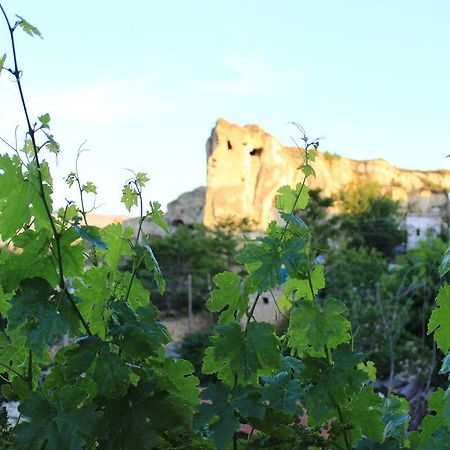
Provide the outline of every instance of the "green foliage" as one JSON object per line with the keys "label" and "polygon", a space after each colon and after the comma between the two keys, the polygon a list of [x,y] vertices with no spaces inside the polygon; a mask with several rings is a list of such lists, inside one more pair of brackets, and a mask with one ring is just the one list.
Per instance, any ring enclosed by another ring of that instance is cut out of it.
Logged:
{"label": "green foliage", "polygon": [[[247,311],[248,303],[248,292],[241,290],[241,280],[238,274],[230,272],[222,272],[214,277],[213,281],[216,286],[216,289],[212,291],[211,296],[207,304],[209,310],[217,312],[222,312],[219,318],[219,323],[224,324],[231,322],[237,319],[241,319]],[[234,303],[230,303],[231,298]]]}
{"label": "green foliage", "polygon": [[278,368],[280,364],[279,344],[274,327],[266,323],[251,322],[244,332],[237,322],[221,325],[215,329],[215,334],[211,339],[213,345],[206,350],[203,365],[203,372],[207,374],[217,373],[218,378],[228,385],[233,385],[234,382],[244,385],[257,382],[259,376],[265,376],[273,374]]}
{"label": "green foliage", "polygon": [[6,52],[0,59],[0,75],[2,71],[3,70],[5,61],[6,61],[6,56],[7,58]]}
{"label": "green foliage", "polygon": [[434,333],[434,338],[438,346],[442,351],[443,353],[447,353],[450,349],[450,330],[448,327],[448,322],[450,315],[450,285],[444,285],[440,290],[436,300],[436,306],[431,315],[428,325],[428,333]]}
{"label": "green foliage", "polygon": [[[158,202],[152,202],[147,212],[141,197],[149,178],[140,171],[123,185],[122,201],[127,209],[138,207],[140,214],[136,235],[113,224],[102,231],[85,223],[83,193],[97,193],[94,183],[81,184],[77,170],[66,178],[68,185],[78,185],[82,206],[70,202],[54,216],[51,198],[52,180],[42,154],[60,150],[49,132],[50,115],[40,115],[34,129],[28,120],[27,145],[14,156],[0,155],[0,237],[12,245],[0,250],[0,308],[8,324],[0,334],[0,363],[5,384],[1,391],[7,399],[20,399],[20,412],[28,419],[9,429],[2,415],[2,444],[17,449],[171,449],[290,448],[345,450],[356,448],[445,448],[449,435],[450,411],[449,391],[438,391],[430,398],[430,407],[436,414],[425,419],[421,431],[406,438],[407,415],[404,402],[394,397],[380,398],[370,386],[376,369],[352,348],[350,328],[344,303],[329,296],[322,300],[320,290],[326,288],[323,266],[312,263],[311,232],[296,210],[306,208],[310,194],[304,182],[315,174],[310,162],[315,159],[318,142],[309,142],[300,125],[304,147],[303,181],[295,187],[281,187],[276,202],[283,225],[272,222],[264,235],[246,242],[235,259],[246,267],[239,275],[221,268],[230,265],[236,242],[220,230],[212,233],[201,227],[188,230],[182,227],[165,242],[178,244],[172,256],[187,273],[217,274],[207,307],[221,316],[204,353],[202,368],[214,381],[200,394],[192,363],[166,357],[163,346],[171,340],[148,291],[138,277],[138,271],[145,271],[162,296],[166,287],[157,257],[165,258],[164,243],[148,242],[141,231],[146,217],[167,231]],[[255,320],[255,312],[262,293],[277,287],[283,290],[284,305],[293,307],[287,331],[279,337],[273,325]],[[429,325],[440,348],[448,352],[447,293],[443,287]],[[13,45],[17,27],[33,36],[41,33],[21,17],[13,28],[8,24]],[[71,336],[71,344],[53,353],[49,349],[64,334]],[[237,433],[242,423],[250,426],[253,434],[243,441]],[[129,257],[130,270],[117,270],[122,257]],[[17,66],[11,71],[20,90],[22,81]],[[282,286],[281,268],[287,271],[288,282]],[[441,370],[448,372],[447,357]],[[370,276],[358,274],[368,284]]]}
{"label": "green foliage", "polygon": [[406,232],[403,228],[400,221],[399,203],[393,200],[389,194],[381,194],[379,185],[367,182],[347,186],[340,191],[340,203],[343,211],[340,215],[340,227],[350,247],[361,247],[374,248],[387,256],[392,256],[395,247],[404,244],[406,240]]}
{"label": "green foliage", "polygon": [[[305,209],[309,199],[309,188],[301,183],[299,183],[294,190],[289,186],[285,186],[281,187],[278,191],[278,195],[276,199],[276,206],[277,208],[287,212],[291,212],[297,208],[301,209]],[[309,176],[305,174],[306,177]]]}
{"label": "green foliage", "polygon": [[329,197],[323,196],[321,189],[309,189],[309,196],[308,207],[299,213],[300,217],[306,222],[313,232],[311,239],[311,257],[330,251],[330,243],[334,241],[337,237],[339,232],[338,226],[338,217],[329,214],[329,208],[333,207],[336,201],[334,197]]}
{"label": "green foliage", "polygon": [[42,35],[40,31],[34,26],[20,16],[17,15],[17,16],[19,20],[16,24],[16,26],[19,26],[24,32],[33,37],[34,36],[38,36],[42,38]]}
{"label": "green foliage", "polygon": [[[440,239],[430,238],[421,242],[416,248],[389,261],[379,252],[374,249],[360,248],[335,248],[326,254],[326,263],[325,267],[327,282],[323,297],[342,298],[348,309],[346,315],[352,324],[352,331],[354,348],[365,353],[376,364],[380,378],[386,378],[401,373],[405,375],[418,375],[423,381],[429,377],[433,343],[426,333],[427,329],[426,324],[438,292],[439,276],[437,270],[445,245]],[[433,385],[440,382],[438,378],[433,377]]]}
{"label": "green foliage", "polygon": [[136,192],[128,185],[125,185],[122,191],[122,196],[121,200],[123,204],[124,204],[128,211],[131,211],[131,208],[138,205],[138,197]]}
{"label": "green foliage", "polygon": [[308,354],[318,357],[322,356],[326,356],[326,349],[332,349],[343,343],[348,342],[349,338],[350,323],[342,316],[346,309],[344,304],[337,300],[331,298],[327,298],[322,309],[312,302],[302,301],[294,307],[291,313],[288,336],[290,345],[295,352],[300,356]]}
{"label": "green foliage", "polygon": [[439,275],[442,277],[444,277],[445,273],[446,275],[450,269],[450,246],[446,251],[443,258],[439,268]]}
{"label": "green foliage", "polygon": [[48,449],[57,449],[64,448],[72,450],[83,450],[91,440],[92,435],[98,433],[101,422],[101,413],[95,410],[95,406],[87,401],[89,396],[88,392],[76,387],[64,386],[52,395],[48,392],[33,392],[28,400],[20,406],[20,412],[26,416],[33,419],[29,422],[24,422],[16,426],[14,430],[14,447],[18,449],[40,450],[44,444]]}
{"label": "green foliage", "polygon": [[204,356],[204,352],[210,344],[210,339],[213,333],[212,329],[208,329],[202,330],[187,335],[183,337],[177,350],[181,358],[185,359],[192,363],[194,367],[194,374],[200,381],[203,384],[214,381],[216,377],[211,375],[203,374],[202,369],[203,360]]}
{"label": "green foliage", "polygon": [[[210,230],[202,225],[195,225],[191,227],[180,225],[170,234],[164,237],[151,236],[148,240],[151,245],[142,250],[144,255],[143,263],[137,269],[137,275],[147,289],[151,291],[153,301],[158,307],[172,312],[186,309],[188,288],[187,279],[188,275],[192,275],[192,293],[194,310],[203,308],[209,294],[213,278],[219,273],[231,268],[236,250],[237,241],[236,237],[220,227]],[[159,271],[153,272],[161,275],[159,286],[150,272],[153,258],[158,261]],[[156,211],[160,214],[159,205],[153,206],[155,214],[150,217],[157,224]],[[164,297],[159,292],[163,277],[166,285]],[[130,260],[126,259],[120,266],[125,269],[129,269],[131,265]],[[152,253],[147,251],[151,247]]]}

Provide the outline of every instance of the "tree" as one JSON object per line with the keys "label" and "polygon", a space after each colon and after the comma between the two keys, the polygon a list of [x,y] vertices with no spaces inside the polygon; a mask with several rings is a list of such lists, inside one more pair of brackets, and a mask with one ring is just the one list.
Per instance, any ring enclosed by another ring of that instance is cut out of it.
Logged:
{"label": "tree", "polygon": [[[192,275],[193,306],[198,309],[203,309],[211,288],[211,279],[218,273],[231,268],[236,251],[237,242],[237,236],[229,232],[231,226],[227,225],[220,226],[214,229],[209,229],[201,224],[189,225],[181,225],[172,233],[163,237],[157,236],[150,237],[153,252],[158,260],[166,281],[166,290],[163,297],[159,292],[154,281],[142,263],[136,275],[151,292],[153,300],[159,307],[173,312],[185,309],[187,296],[187,276]],[[128,269],[130,265],[129,259],[124,259],[122,269]]]}
{"label": "tree", "polygon": [[328,251],[330,247],[330,243],[334,240],[338,231],[337,226],[337,217],[330,214],[330,208],[334,206],[336,201],[334,197],[330,197],[324,196],[321,189],[311,189],[309,192],[309,199],[308,208],[304,210],[297,210],[300,216],[314,232],[311,238],[311,256],[319,255]]}
{"label": "tree", "polygon": [[380,187],[376,183],[369,182],[349,185],[340,191],[339,198],[342,211],[339,217],[340,221],[340,227],[345,237],[346,242],[349,247],[364,247],[375,248],[387,257],[392,257],[394,253],[394,248],[406,242],[406,231],[401,223],[400,205],[397,201],[393,200],[389,194],[380,194]]}

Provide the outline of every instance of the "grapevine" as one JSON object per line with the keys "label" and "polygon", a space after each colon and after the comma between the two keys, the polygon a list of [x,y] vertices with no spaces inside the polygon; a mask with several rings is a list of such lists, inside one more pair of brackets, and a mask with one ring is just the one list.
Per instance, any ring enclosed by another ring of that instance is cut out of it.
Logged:
{"label": "grapevine", "polygon": [[[371,388],[377,374],[373,364],[351,348],[351,324],[345,316],[346,306],[342,300],[320,297],[325,284],[324,267],[312,258],[311,231],[297,213],[308,206],[308,178],[316,176],[314,166],[319,141],[310,141],[302,127],[296,124],[304,144],[296,146],[305,159],[300,169],[301,180],[295,187],[283,186],[275,198],[280,220],[271,222],[263,235],[246,242],[236,258],[243,270],[239,273],[228,271],[216,275],[207,308],[220,316],[201,368],[205,375],[215,375],[217,380],[201,391],[191,363],[165,356],[164,347],[171,340],[148,293],[136,275],[139,268],[145,266],[162,296],[165,288],[164,279],[150,243],[142,230],[143,221],[150,220],[168,232],[159,203],[144,204],[143,192],[149,180],[144,172],[136,172],[123,186],[122,201],[127,210],[138,209],[140,223],[135,237],[132,230],[113,223],[102,229],[87,224],[84,197],[97,192],[94,182],[83,183],[77,169],[66,177],[68,188],[77,188],[81,204],[71,200],[55,213],[52,201],[53,184],[46,156],[60,153],[59,145],[50,131],[50,114],[44,113],[34,120],[29,115],[14,35],[21,30],[31,36],[41,36],[40,30],[19,16],[13,24],[0,3],[0,8],[10,35],[11,54],[0,57],[0,70],[9,73],[16,82],[27,130],[22,149],[8,143],[9,152],[0,155],[0,236],[5,245],[0,250],[0,312],[7,322],[0,334],[0,359],[3,398],[18,402],[22,419],[10,427],[2,414],[2,448],[27,449],[231,449],[258,448],[281,449],[446,449],[450,440],[450,388],[437,390],[430,398],[430,411],[420,430],[407,435],[408,417],[406,401],[392,395],[382,398]],[[428,327],[444,357],[441,373],[450,374],[450,288],[445,282],[439,293]],[[279,336],[272,324],[257,321],[253,315],[263,294],[281,286],[283,293],[275,305],[290,315],[287,332]],[[444,256],[439,272],[443,280],[450,270],[450,249]],[[131,271],[119,271],[120,260],[126,257],[132,259]],[[63,335],[70,336],[69,345],[51,353]],[[238,431],[245,424],[252,430],[245,438]],[[282,268],[288,275],[283,281]]]}

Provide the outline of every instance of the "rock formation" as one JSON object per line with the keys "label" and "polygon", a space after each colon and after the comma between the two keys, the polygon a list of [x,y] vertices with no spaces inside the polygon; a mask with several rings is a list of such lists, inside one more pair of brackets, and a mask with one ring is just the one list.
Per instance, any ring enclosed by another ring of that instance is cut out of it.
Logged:
{"label": "rock formation", "polygon": [[[303,155],[297,148],[285,147],[274,137],[256,125],[237,126],[219,118],[206,144],[208,163],[208,170],[206,198],[204,214],[204,225],[211,226],[231,218],[238,220],[246,218],[253,223],[255,229],[263,229],[275,216],[274,202],[277,190],[286,183],[293,187],[302,179],[302,173],[296,169],[303,164]],[[448,191],[450,191],[450,170],[427,171],[399,169],[382,160],[357,161],[326,153],[319,153],[313,166],[317,174],[317,178],[310,178],[308,184],[310,188],[321,188],[325,195],[336,194],[348,184],[363,181],[377,182],[383,192],[391,192],[394,199],[399,200],[403,206],[409,210],[420,213],[431,212],[448,205]]]}
{"label": "rock formation", "polygon": [[205,203],[206,187],[199,187],[191,191],[182,194],[176,199],[167,205],[167,212],[165,216],[166,221],[171,225],[185,224],[186,225],[203,222],[204,208]]}
{"label": "rock formation", "polygon": [[[168,204],[165,219],[168,225],[170,233],[175,230],[178,225],[189,225],[203,222],[203,217],[205,201],[206,187],[199,187],[191,191],[183,193],[179,197]],[[152,235],[164,236],[167,234],[149,219],[143,221],[142,229],[145,235]],[[139,218],[127,218],[123,223],[123,227],[130,227],[137,233],[139,222]]]}

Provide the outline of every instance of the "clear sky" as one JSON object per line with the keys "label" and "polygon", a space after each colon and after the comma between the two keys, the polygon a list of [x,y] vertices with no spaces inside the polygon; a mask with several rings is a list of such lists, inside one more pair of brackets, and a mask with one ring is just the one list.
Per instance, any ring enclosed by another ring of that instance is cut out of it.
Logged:
{"label": "clear sky", "polygon": [[[54,172],[58,203],[75,195],[62,190],[61,178],[73,168],[78,147],[84,140],[91,151],[83,156],[80,167],[85,179],[95,181],[99,187],[97,202],[106,204],[98,211],[105,213],[125,213],[119,203],[121,183],[129,176],[125,168],[148,172],[151,179],[147,197],[165,204],[183,192],[206,184],[205,142],[218,117],[238,124],[257,123],[288,146],[294,130],[286,122],[296,121],[302,124],[312,137],[324,135],[323,149],[356,159],[383,158],[400,167],[415,169],[448,168],[450,148],[450,0],[229,0],[89,0],[66,1],[58,0],[0,0],[10,15],[19,14],[38,27],[44,35],[43,40],[22,35],[17,42],[26,95],[33,114],[51,113],[53,134],[62,145],[62,153]],[[16,90],[9,74],[3,73],[0,79],[0,137],[13,140],[15,126],[22,122]],[[0,21],[0,54],[10,53],[5,26]]]}

